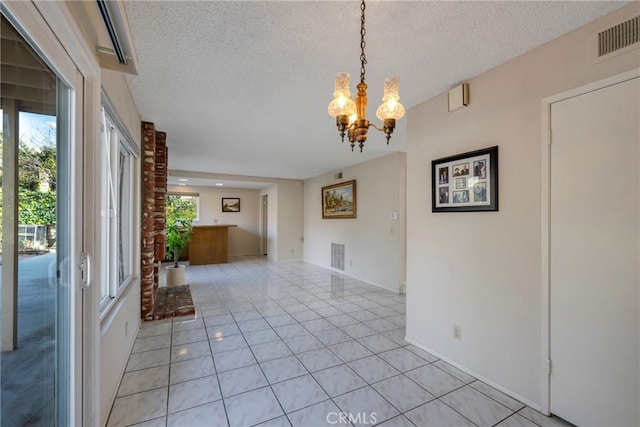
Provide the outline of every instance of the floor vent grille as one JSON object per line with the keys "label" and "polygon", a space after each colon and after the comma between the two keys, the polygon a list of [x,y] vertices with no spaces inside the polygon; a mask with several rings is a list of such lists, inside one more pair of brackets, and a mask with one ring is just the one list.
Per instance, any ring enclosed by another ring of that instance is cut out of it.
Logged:
{"label": "floor vent grille", "polygon": [[331,267],[340,270],[344,271],[345,267],[345,244],[331,243]]}
{"label": "floor vent grille", "polygon": [[637,16],[626,21],[598,33],[598,57],[604,56],[634,44],[640,42],[640,16]]}

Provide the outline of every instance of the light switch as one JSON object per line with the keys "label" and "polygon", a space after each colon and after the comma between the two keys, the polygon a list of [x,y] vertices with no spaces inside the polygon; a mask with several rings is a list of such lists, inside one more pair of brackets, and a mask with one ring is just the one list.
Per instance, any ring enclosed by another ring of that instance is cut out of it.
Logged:
{"label": "light switch", "polygon": [[398,219],[398,212],[394,211],[391,211],[389,215],[389,219],[396,220]]}

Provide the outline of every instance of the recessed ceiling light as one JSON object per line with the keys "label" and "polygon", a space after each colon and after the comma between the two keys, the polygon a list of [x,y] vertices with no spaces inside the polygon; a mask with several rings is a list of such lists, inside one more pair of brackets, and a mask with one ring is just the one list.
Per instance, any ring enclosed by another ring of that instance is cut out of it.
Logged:
{"label": "recessed ceiling light", "polygon": [[185,178],[179,178],[179,181],[183,182],[187,182],[189,180]]}
{"label": "recessed ceiling light", "polygon": [[186,184],[184,183],[179,183],[180,186],[186,186]]}
{"label": "recessed ceiling light", "polygon": [[222,186],[225,184],[221,183],[217,183],[214,185],[218,186]]}

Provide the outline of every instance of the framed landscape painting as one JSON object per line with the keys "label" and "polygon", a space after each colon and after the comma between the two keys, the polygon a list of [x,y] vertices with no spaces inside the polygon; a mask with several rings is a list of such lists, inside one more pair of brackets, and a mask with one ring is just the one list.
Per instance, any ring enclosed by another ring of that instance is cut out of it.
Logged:
{"label": "framed landscape painting", "polygon": [[222,198],[222,212],[240,212],[240,198]]}
{"label": "framed landscape painting", "polygon": [[460,212],[483,211],[498,211],[498,146],[489,148],[438,159],[432,161],[432,212]]}
{"label": "framed landscape painting", "polygon": [[356,180],[349,181],[328,186],[322,187],[322,219],[356,218],[357,213],[356,202]]}

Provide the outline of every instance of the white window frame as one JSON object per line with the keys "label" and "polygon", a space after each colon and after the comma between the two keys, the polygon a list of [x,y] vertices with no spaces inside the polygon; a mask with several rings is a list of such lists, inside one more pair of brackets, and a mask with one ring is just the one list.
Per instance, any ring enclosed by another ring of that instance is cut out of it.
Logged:
{"label": "white window frame", "polygon": [[[133,174],[134,155],[120,140],[118,148],[118,161],[116,162],[118,166],[118,203],[120,211],[119,220],[117,231],[119,233],[118,240],[117,260],[118,272],[117,276],[119,288],[130,282],[134,273],[133,264],[134,234],[133,236],[133,218],[134,214],[133,199],[135,181]],[[120,158],[124,154],[124,165],[120,165]],[[122,241],[126,236],[126,244],[122,246]],[[121,276],[121,268],[124,267],[124,276]],[[123,265],[121,265],[121,255],[123,260]]]}
{"label": "white window frame", "polygon": [[[134,280],[136,269],[134,265],[135,235],[135,210],[134,201],[136,180],[134,173],[139,151],[115,116],[107,104],[101,108],[101,130],[100,151],[101,161],[100,182],[101,197],[100,222],[99,230],[102,250],[100,254],[100,305],[101,317],[105,315],[117,300]],[[120,243],[124,243],[122,254],[127,258],[128,262],[124,277],[120,278]],[[127,183],[125,188],[121,190],[120,159],[121,154],[125,154],[125,172],[122,176]],[[122,212],[119,212],[119,203],[122,199]],[[122,215],[126,215],[126,220],[122,221]],[[123,223],[127,230],[121,230]],[[121,236],[126,238],[121,241]]]}

